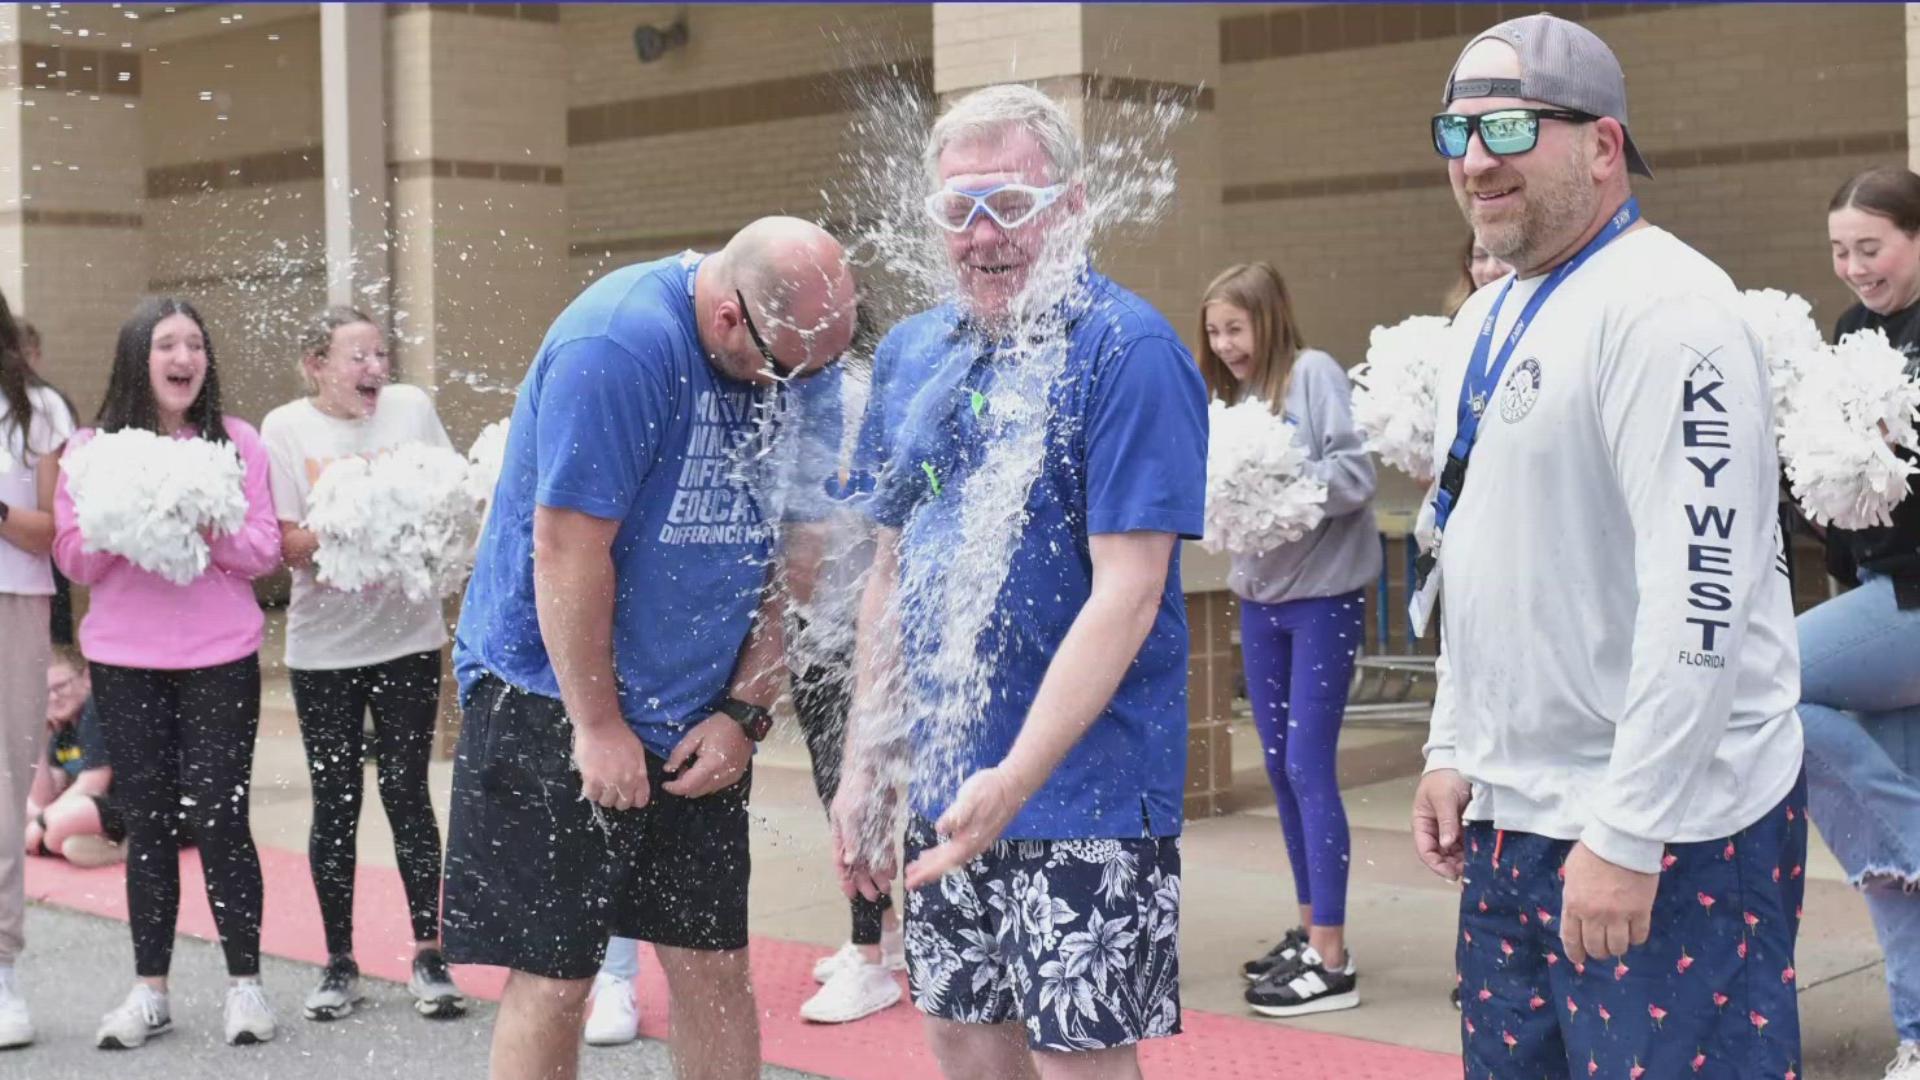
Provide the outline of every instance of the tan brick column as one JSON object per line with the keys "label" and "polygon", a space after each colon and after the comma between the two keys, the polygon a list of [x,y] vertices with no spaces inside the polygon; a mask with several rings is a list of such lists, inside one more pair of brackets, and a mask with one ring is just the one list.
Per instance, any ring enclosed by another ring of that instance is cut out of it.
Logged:
{"label": "tan brick column", "polygon": [[[1213,98],[1221,74],[1218,14],[1207,5],[1010,4],[941,3],[934,6],[934,85],[943,101],[980,86],[1007,81],[1030,82],[1056,97],[1084,124],[1095,118],[1086,134],[1095,145],[1106,135],[1098,118],[1122,101],[1154,101],[1171,92],[1192,103],[1193,119],[1171,137],[1178,171],[1178,190],[1168,216],[1155,230],[1107,246],[1098,256],[1101,269],[1154,304],[1194,347],[1199,297],[1209,279],[1225,265],[1221,220],[1222,147]],[[1183,556],[1192,648],[1189,670],[1189,728],[1186,814],[1191,817],[1220,813],[1233,776],[1228,723],[1239,667],[1232,599],[1224,590],[1224,566],[1190,546]]]}
{"label": "tan brick column", "polygon": [[0,128],[12,136],[0,142],[0,287],[13,311],[32,320],[45,338],[45,375],[73,398],[83,423],[90,420],[103,394],[118,326],[143,290],[147,277],[143,229],[144,170],[140,62],[133,21],[110,7],[61,7],[0,3]]}
{"label": "tan brick column", "polygon": [[[432,387],[441,417],[457,447],[464,450],[482,427],[511,413],[513,393],[552,319],[570,298],[564,187],[569,70],[560,33],[560,10],[553,4],[389,4],[386,26],[387,122],[395,350],[402,379]],[[450,755],[459,723],[451,669],[443,684],[439,750]],[[449,618],[457,618],[457,601],[448,602]]]}
{"label": "tan brick column", "polygon": [[387,23],[388,163],[391,170],[393,302],[397,327],[396,350],[403,379],[431,386],[449,432],[462,450],[484,425],[509,414],[515,389],[548,325],[572,294],[568,280],[564,182],[569,68],[560,33],[560,11],[552,4],[390,4]]}

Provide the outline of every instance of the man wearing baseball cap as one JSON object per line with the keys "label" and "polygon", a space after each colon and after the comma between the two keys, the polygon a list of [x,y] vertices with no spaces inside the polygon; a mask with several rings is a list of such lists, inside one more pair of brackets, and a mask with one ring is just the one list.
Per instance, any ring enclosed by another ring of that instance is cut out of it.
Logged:
{"label": "man wearing baseball cap", "polygon": [[1691,247],[1641,219],[1628,174],[1652,175],[1628,131],[1624,74],[1608,46],[1581,26],[1543,14],[1507,21],[1474,38],[1458,58],[1431,129],[1458,201],[1482,245],[1516,272],[1480,290],[1461,311],[1441,380],[1434,491],[1424,513],[1428,546],[1416,619],[1441,606],[1442,659],[1424,776],[1413,808],[1417,850],[1430,869],[1465,883],[1457,947],[1467,1076],[1788,1077],[1801,1069],[1793,958],[1807,842],[1795,631],[1774,506],[1777,465],[1766,371],[1728,275]]}

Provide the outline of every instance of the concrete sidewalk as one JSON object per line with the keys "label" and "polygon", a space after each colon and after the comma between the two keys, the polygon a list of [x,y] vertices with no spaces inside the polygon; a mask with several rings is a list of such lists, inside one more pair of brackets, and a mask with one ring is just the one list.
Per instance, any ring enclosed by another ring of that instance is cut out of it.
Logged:
{"label": "concrete sidewalk", "polygon": [[[1354,836],[1348,935],[1362,969],[1362,1008],[1290,1022],[1294,1028],[1447,1053],[1458,1052],[1458,1014],[1448,1005],[1457,891],[1424,871],[1412,854],[1407,812],[1417,778],[1422,727],[1351,722],[1342,736],[1341,771]],[[1190,1009],[1244,1016],[1239,963],[1265,950],[1292,917],[1294,895],[1275,814],[1261,774],[1251,769],[1236,775],[1235,813],[1190,824],[1184,846],[1182,963],[1184,1004]],[[1809,859],[1809,882],[1798,962],[1807,1056],[1802,1075],[1841,1080],[1877,1080],[1894,1044],[1880,954],[1861,900],[1845,886],[1830,855],[1822,847]],[[825,821],[812,789],[803,746],[789,729],[771,738],[758,759],[753,802],[753,933],[832,949],[848,934],[846,907],[829,875]],[[43,1006],[52,961],[46,936],[36,937],[31,973],[36,1003],[49,1022],[77,1025],[83,1038],[126,971],[124,928],[88,929],[61,912],[35,911],[33,933],[76,942],[59,963],[80,965],[61,985],[84,988],[67,1012],[68,988]],[[284,681],[270,678],[255,771],[255,836],[266,846],[304,852],[310,799],[302,753]],[[299,1039],[302,1057],[385,1077],[385,1046],[417,1043],[423,1037],[395,991],[369,1019],[370,1043],[310,1032]],[[429,1062],[484,1060],[483,1015],[434,1036]],[[369,771],[360,848],[365,865],[392,866],[391,841]],[[306,1027],[295,1007],[313,973],[289,971],[271,987],[290,1027]],[[436,806],[444,816],[451,765],[437,761],[431,770]],[[1250,730],[1236,731],[1236,762],[1259,761]],[[218,1004],[187,1005],[210,1031]],[[393,1071],[391,1075],[478,1075],[476,1070]],[[221,1064],[225,1048],[208,1045],[203,1063]],[[11,1076],[12,1059],[0,1057],[0,1074]],[[141,1075],[215,1075],[199,1072],[145,1072]],[[371,916],[405,920],[400,910]],[[33,1071],[29,1077],[80,1075]],[[183,957],[205,947],[183,945]],[[65,1047],[49,1053],[69,1061]]]}

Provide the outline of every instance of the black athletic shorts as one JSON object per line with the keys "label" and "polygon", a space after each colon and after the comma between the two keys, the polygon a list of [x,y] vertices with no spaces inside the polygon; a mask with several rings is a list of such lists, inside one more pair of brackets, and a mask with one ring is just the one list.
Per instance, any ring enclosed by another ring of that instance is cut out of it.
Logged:
{"label": "black athletic shorts", "polygon": [[490,676],[479,681],[465,699],[454,772],[443,912],[445,951],[452,962],[501,966],[555,979],[586,979],[596,974],[610,934],[672,947],[714,951],[737,950],[747,946],[747,893],[750,869],[747,806],[752,768],[730,788],[692,800],[665,792],[664,760],[648,753],[650,802],[635,811],[605,810],[585,801],[572,755],[572,729],[560,701],[515,689]]}

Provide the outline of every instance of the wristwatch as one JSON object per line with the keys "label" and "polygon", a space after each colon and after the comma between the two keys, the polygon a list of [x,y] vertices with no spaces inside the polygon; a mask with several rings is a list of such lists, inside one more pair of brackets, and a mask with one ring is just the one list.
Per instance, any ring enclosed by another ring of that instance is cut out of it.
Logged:
{"label": "wristwatch", "polygon": [[4,524],[8,519],[10,512],[10,507],[5,501],[0,501],[0,524]]}
{"label": "wristwatch", "polygon": [[770,733],[774,717],[769,709],[727,696],[714,707],[716,711],[725,713],[737,722],[751,741],[759,743]]}

